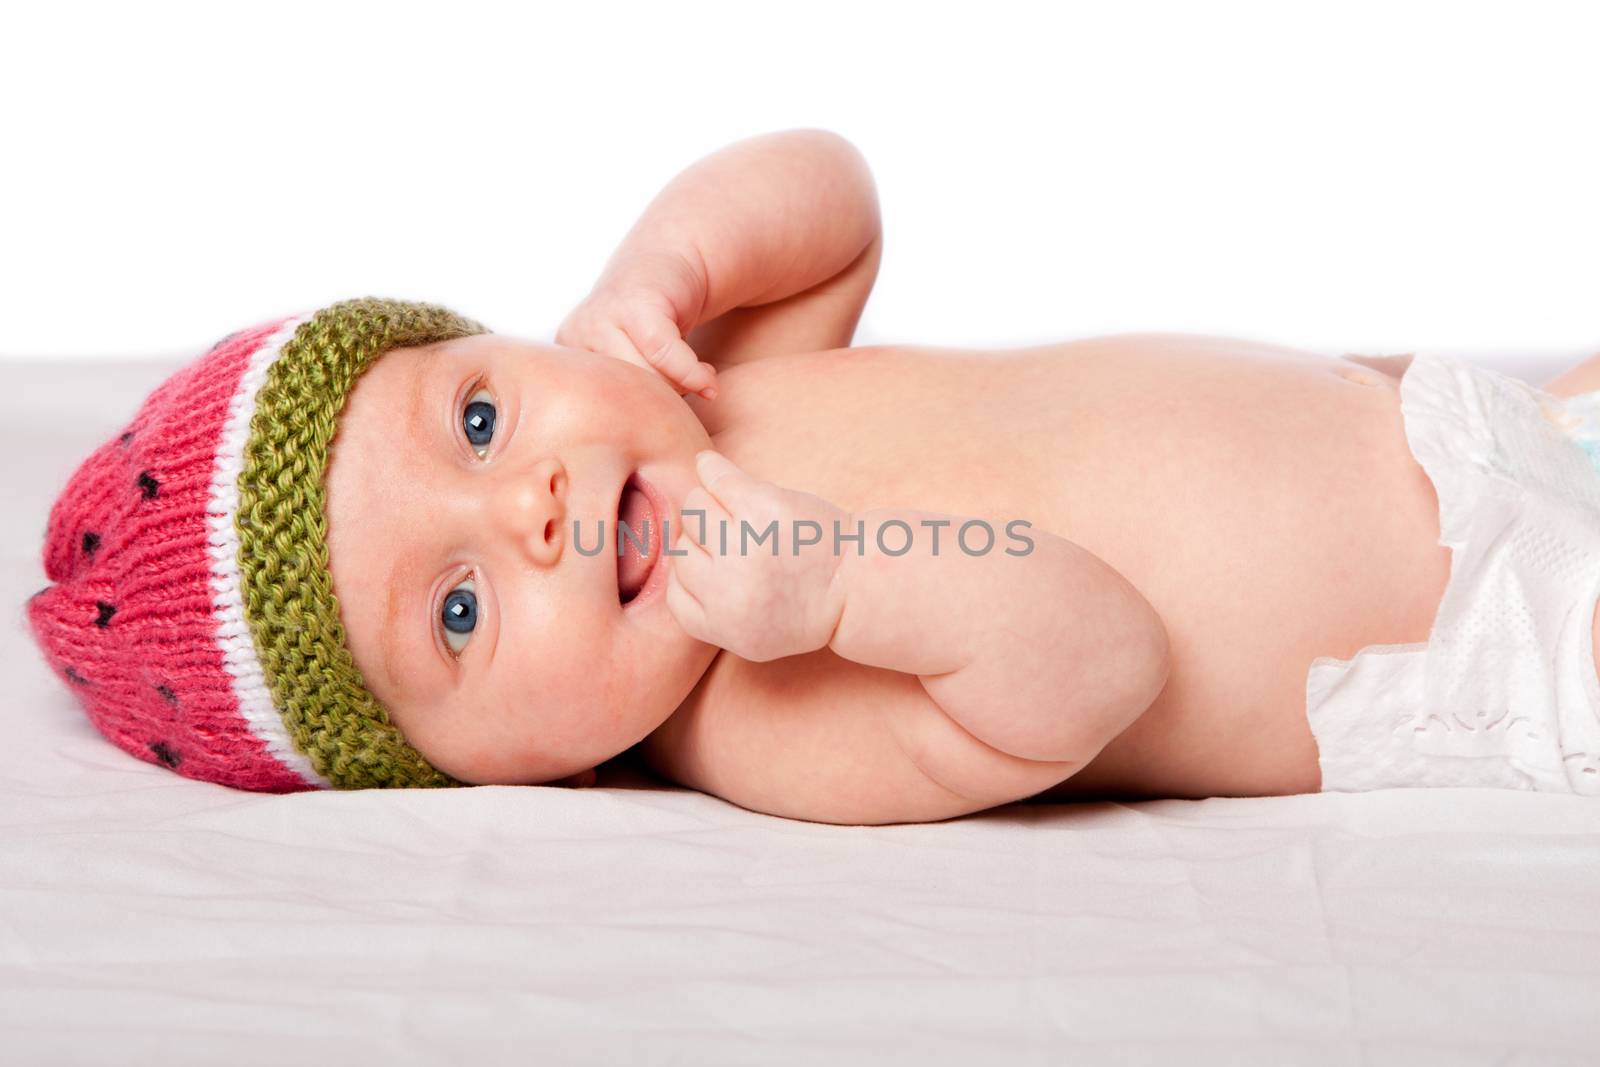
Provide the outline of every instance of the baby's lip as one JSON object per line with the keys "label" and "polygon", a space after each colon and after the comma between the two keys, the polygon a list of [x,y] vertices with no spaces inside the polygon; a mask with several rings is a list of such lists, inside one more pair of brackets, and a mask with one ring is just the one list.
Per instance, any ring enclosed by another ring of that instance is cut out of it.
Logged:
{"label": "baby's lip", "polygon": [[[625,611],[654,599],[665,580],[666,567],[662,561],[666,546],[666,523],[670,514],[670,503],[657,486],[635,469],[624,481],[618,492],[616,515],[614,521],[615,539],[609,547],[616,558],[615,572],[619,603]],[[643,529],[632,529],[630,543],[636,545],[640,535],[644,535],[646,568],[633,595],[624,598],[621,585],[622,557],[618,551],[623,545],[621,522],[621,505],[628,489],[636,490],[643,499],[648,510]]]}
{"label": "baby's lip", "polygon": [[[624,592],[621,583],[625,549],[622,528],[622,505],[631,489],[643,494],[648,502],[650,498],[639,482],[638,471],[634,470],[625,476],[616,494],[611,527],[612,537],[608,543],[604,537],[600,538],[613,560],[613,583],[620,605],[625,608],[638,595],[636,590],[631,597]],[[632,529],[632,535],[635,539],[644,531]]]}
{"label": "baby's lip", "polygon": [[620,573],[621,569],[621,558],[617,548],[617,541],[620,537],[620,520],[622,499],[626,492],[632,476],[631,472],[625,475],[616,492],[613,507],[612,523],[610,525],[613,539],[609,544],[604,537],[600,538],[603,549],[608,551],[613,563],[612,586],[618,597],[619,605],[624,606],[621,601]]}

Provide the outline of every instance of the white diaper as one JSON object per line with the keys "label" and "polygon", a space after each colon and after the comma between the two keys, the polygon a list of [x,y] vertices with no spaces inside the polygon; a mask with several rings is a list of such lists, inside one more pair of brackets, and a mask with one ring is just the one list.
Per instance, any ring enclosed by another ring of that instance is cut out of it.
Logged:
{"label": "white diaper", "polygon": [[1364,647],[1349,661],[1320,656],[1312,662],[1306,682],[1307,716],[1319,749],[1323,791],[1362,791],[1388,787],[1478,786],[1600,795],[1600,684],[1596,681],[1591,622],[1600,584],[1600,396],[1589,394],[1564,401],[1522,381],[1449,357],[1418,353],[1401,380],[1401,408],[1409,447],[1435,486],[1440,506],[1440,544],[1452,549],[1449,580],[1426,643]]}

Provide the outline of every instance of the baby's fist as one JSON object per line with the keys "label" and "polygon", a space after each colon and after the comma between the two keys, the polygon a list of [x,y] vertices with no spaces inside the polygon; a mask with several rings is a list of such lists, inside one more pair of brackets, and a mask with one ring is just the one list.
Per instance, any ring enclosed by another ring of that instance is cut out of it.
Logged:
{"label": "baby's fist", "polygon": [[586,349],[627,361],[656,373],[679,393],[694,392],[710,400],[716,396],[716,371],[711,364],[703,362],[683,338],[703,302],[705,286],[696,269],[682,256],[663,253],[631,255],[611,265],[593,290],[560,324],[553,339],[559,345]]}
{"label": "baby's fist", "polygon": [[754,478],[717,452],[706,450],[696,456],[696,466],[702,485],[690,490],[682,504],[682,525],[673,541],[666,595],[667,606],[687,634],[759,663],[826,647],[843,611],[844,595],[834,537],[849,521],[848,514],[824,499]]}

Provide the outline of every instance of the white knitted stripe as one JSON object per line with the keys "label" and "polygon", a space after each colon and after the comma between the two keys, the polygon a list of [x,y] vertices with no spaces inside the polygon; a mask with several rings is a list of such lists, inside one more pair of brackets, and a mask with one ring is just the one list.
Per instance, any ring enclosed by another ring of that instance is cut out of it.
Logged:
{"label": "white knitted stripe", "polygon": [[313,316],[309,313],[289,320],[250,355],[248,365],[229,406],[212,475],[207,516],[211,580],[215,613],[219,621],[218,638],[239,708],[251,731],[282,764],[311,784],[332,789],[331,783],[314,769],[307,757],[295,748],[271,696],[244,612],[238,556],[241,543],[234,522],[239,502],[238,483],[257,395],[269,370],[298,327]]}

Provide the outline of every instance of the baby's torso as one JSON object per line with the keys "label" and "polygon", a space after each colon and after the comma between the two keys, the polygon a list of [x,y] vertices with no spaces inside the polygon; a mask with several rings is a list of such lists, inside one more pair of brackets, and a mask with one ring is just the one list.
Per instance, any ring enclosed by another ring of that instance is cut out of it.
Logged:
{"label": "baby's torso", "polygon": [[[1152,707],[1084,769],[1045,795],[1247,795],[1315,791],[1319,785],[1316,749],[1305,716],[1305,672],[1316,655],[1348,657],[1367,644],[1425,641],[1449,573],[1449,551],[1438,545],[1438,511],[1432,485],[1407,448],[1395,379],[1346,361],[1237,341],[1143,334],[992,353],[901,346],[851,349],[772,358],[724,370],[718,400],[697,406],[718,448],[755,476],[823,496],[843,508],[906,507],[987,519],[998,532],[1016,518],[1082,545],[1125,574],[1161,614],[1171,640],[1170,682]],[[721,701],[779,700],[784,687],[761,683],[783,663],[754,664],[723,653],[678,716]],[[670,777],[673,760],[664,730],[647,758]]]}

